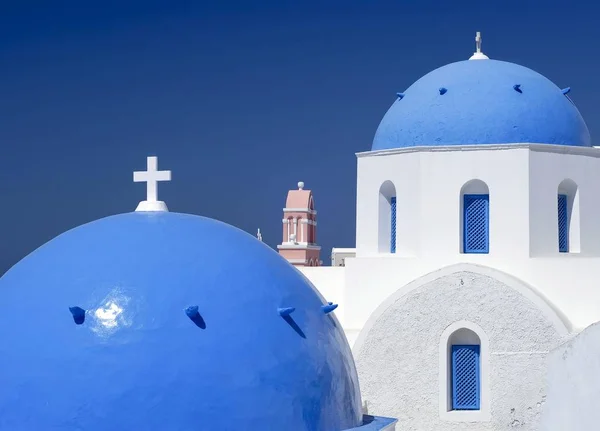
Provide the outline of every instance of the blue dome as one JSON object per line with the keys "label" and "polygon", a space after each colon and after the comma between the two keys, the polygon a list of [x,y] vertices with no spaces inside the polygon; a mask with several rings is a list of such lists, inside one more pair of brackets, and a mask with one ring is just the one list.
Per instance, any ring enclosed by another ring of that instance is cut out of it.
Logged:
{"label": "blue dome", "polygon": [[372,150],[377,150],[421,146],[437,146],[477,144],[538,143],[590,147],[592,141],[584,120],[571,100],[555,85],[545,77],[527,68],[511,63],[492,60],[468,60],[447,65],[432,71],[417,81],[404,92],[404,98],[400,95],[381,121],[373,141]]}
{"label": "blue dome", "polygon": [[[355,367],[345,336],[333,314],[326,314],[321,307],[326,303],[303,275],[270,248],[244,232],[223,223],[202,217],[171,213],[131,213],[105,218],[68,231],[27,256],[0,279],[0,359],[0,429],[9,431],[30,430],[144,430],[177,431],[200,430],[341,430],[362,425],[360,394]],[[296,307],[289,317],[281,317],[278,308]]]}

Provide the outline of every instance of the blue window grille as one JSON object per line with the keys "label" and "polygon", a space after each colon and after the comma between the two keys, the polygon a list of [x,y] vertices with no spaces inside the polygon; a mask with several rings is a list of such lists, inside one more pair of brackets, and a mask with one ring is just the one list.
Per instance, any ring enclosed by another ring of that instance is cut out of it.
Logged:
{"label": "blue window grille", "polygon": [[452,348],[451,366],[452,370],[452,406],[453,410],[480,410],[480,345],[453,345]]}
{"label": "blue window grille", "polygon": [[390,248],[390,252],[392,253],[396,253],[396,197],[392,197],[390,202],[391,210],[391,223]]}
{"label": "blue window grille", "polygon": [[471,194],[469,195],[464,195],[463,210],[463,253],[489,253],[489,194]]}
{"label": "blue window grille", "polygon": [[569,252],[568,219],[567,202],[567,195],[559,194],[558,197],[558,234],[559,252],[565,253]]}

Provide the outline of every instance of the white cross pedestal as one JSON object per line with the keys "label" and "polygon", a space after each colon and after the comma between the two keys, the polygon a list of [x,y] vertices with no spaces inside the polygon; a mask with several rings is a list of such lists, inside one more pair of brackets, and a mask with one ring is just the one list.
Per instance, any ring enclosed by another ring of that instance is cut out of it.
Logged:
{"label": "white cross pedestal", "polygon": [[133,178],[134,182],[147,182],[147,196],[146,200],[139,203],[135,211],[138,212],[150,212],[169,211],[164,201],[157,201],[157,183],[160,181],[171,181],[171,171],[158,171],[157,164],[157,157],[153,156],[151,157],[147,157],[147,171],[138,171],[133,173]]}

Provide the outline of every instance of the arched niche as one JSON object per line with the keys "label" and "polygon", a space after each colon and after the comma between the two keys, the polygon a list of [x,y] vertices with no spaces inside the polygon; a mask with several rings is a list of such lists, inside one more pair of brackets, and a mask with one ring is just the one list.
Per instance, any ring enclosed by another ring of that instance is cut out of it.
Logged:
{"label": "arched niche", "polygon": [[[439,356],[440,364],[439,380],[440,396],[440,416],[445,419],[455,421],[486,421],[490,419],[489,352],[489,340],[482,328],[470,321],[458,321],[447,327],[440,338]],[[465,391],[470,392],[465,399],[464,395]]]}

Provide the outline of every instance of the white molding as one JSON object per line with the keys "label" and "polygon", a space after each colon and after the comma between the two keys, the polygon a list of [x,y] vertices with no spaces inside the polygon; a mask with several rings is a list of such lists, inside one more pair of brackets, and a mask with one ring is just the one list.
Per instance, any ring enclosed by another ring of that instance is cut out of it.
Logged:
{"label": "white molding", "polygon": [[308,208],[283,208],[283,211],[284,213],[289,212],[303,212],[308,213],[312,215],[316,215],[317,213],[317,211],[316,210],[312,210]]}
{"label": "white molding", "polygon": [[356,253],[356,248],[339,248],[333,247],[332,249],[332,253]]}
{"label": "white molding", "polygon": [[[439,345],[439,407],[440,419],[455,422],[487,422],[491,420],[490,385],[490,361],[489,340],[486,334],[481,327],[474,323],[469,321],[458,321],[448,326],[441,335]],[[449,409],[451,393],[449,385],[450,380],[449,371],[449,341],[451,336],[460,329],[467,329],[478,335],[480,342],[480,409],[459,411]]]}
{"label": "white molding", "polygon": [[305,259],[287,259],[288,262],[294,264],[307,264],[307,260]]}
{"label": "white molding", "polygon": [[306,243],[286,243],[278,245],[277,246],[278,249],[283,250],[321,250],[321,246],[309,244],[305,242]]}
{"label": "white molding", "polygon": [[536,143],[507,143],[503,144],[451,145],[447,146],[420,146],[399,148],[364,152],[355,153],[356,158],[385,156],[387,155],[420,152],[445,152],[468,151],[500,151],[524,149],[528,149],[532,151],[565,154],[585,155],[593,157],[600,158],[600,149],[595,147],[584,147],[550,144]]}

